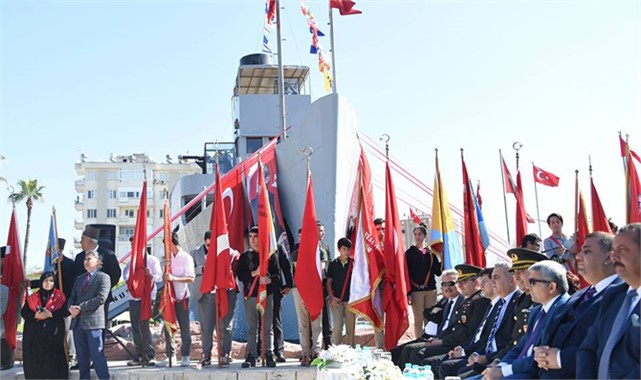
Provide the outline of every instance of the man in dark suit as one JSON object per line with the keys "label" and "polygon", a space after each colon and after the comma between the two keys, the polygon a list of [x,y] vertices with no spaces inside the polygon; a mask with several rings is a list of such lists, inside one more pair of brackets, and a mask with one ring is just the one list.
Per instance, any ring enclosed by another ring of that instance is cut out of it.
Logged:
{"label": "man in dark suit", "polygon": [[99,270],[109,276],[110,282],[110,290],[104,308],[106,327],[109,323],[108,316],[109,304],[113,301],[111,290],[119,281],[122,273],[117,257],[114,252],[98,245],[100,230],[90,226],[86,226],[81,237],[81,247],[83,250],[75,258],[76,276],[82,276],[86,271],[84,265],[85,256],[87,251],[97,251],[102,257],[102,265]]}
{"label": "man in dark suit", "polygon": [[490,300],[481,296],[480,291],[480,287],[479,274],[482,269],[472,265],[463,264],[455,266],[458,274],[457,286],[465,298],[459,309],[457,309],[452,317],[456,322],[450,328],[443,330],[440,334],[424,343],[424,347],[420,348],[409,353],[409,363],[421,365],[425,359],[432,358],[431,360],[436,360],[436,356],[444,357],[450,350],[459,345],[465,344],[474,334],[481,323],[487,306],[490,302]]}
{"label": "man in dark suit", "polygon": [[[393,362],[401,368],[404,368],[405,364],[409,362],[409,354],[412,350],[423,348],[428,339],[434,337],[446,329],[455,324],[455,318],[451,318],[463,302],[465,297],[461,295],[456,285],[458,274],[456,270],[451,269],[443,271],[441,278],[441,288],[443,297],[437,304],[430,308],[425,309],[423,315],[427,321],[423,334],[413,341],[399,345],[391,350]],[[435,329],[432,328],[436,325]]]}
{"label": "man in dark suit", "polygon": [[640,352],[640,320],[641,312],[639,303],[641,287],[641,256],[640,245],[641,223],[631,223],[619,229],[614,239],[613,250],[610,256],[617,274],[625,282],[613,286],[604,294],[604,298],[609,297],[600,305],[596,321],[577,352],[577,363],[576,370],[577,378],[640,379],[641,375],[639,362]]}
{"label": "man in dark suit", "polygon": [[564,305],[569,298],[567,293],[568,287],[565,268],[561,264],[547,260],[532,265],[529,270],[529,281],[533,300],[541,304],[530,313],[528,324],[529,328],[517,345],[510,350],[501,360],[499,364],[488,367],[483,373],[483,378],[490,380],[501,378],[535,378],[538,371],[538,366],[534,360],[533,349],[545,334],[551,320],[558,311],[560,306]]}
{"label": "man in dark suit", "polygon": [[467,346],[461,354],[470,356],[449,361],[441,364],[439,370],[439,377],[452,376],[469,372],[477,368],[482,371],[488,362],[487,356],[503,350],[508,351],[512,346],[512,335],[515,322],[516,308],[521,292],[518,288],[509,264],[497,263],[491,273],[491,284],[496,295],[500,300],[500,310],[495,314],[491,314],[485,324],[483,335],[478,341]]}
{"label": "man in dark suit", "polygon": [[579,272],[591,286],[585,288],[573,295],[554,317],[550,322],[550,327],[541,340],[541,346],[535,348],[535,359],[539,365],[538,378],[563,379],[576,378],[576,351],[585,338],[589,328],[593,325],[605,292],[611,285],[622,282],[616,275],[610,256],[612,250],[613,238],[611,234],[603,232],[595,232],[587,235],[581,250],[576,257]]}
{"label": "man in dark suit", "polygon": [[104,355],[104,342],[102,333],[106,326],[104,307],[110,291],[110,284],[109,277],[98,269],[102,263],[100,253],[86,250],[84,264],[85,274],[78,276],[73,287],[69,302],[69,311],[72,317],[71,326],[74,336],[80,374],[80,379],[90,379],[90,359],[92,360],[98,379],[109,379],[109,373],[106,359]]}

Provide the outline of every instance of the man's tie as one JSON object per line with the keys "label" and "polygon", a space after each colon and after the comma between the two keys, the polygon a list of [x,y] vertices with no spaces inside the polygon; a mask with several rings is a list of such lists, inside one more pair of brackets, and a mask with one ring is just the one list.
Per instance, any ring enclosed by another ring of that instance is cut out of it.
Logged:
{"label": "man's tie", "polygon": [[481,337],[483,331],[488,320],[492,322],[495,320],[495,316],[498,315],[500,308],[500,303],[502,299],[499,299],[496,304],[491,307],[488,307],[481,324],[478,328],[475,335],[473,342],[474,343],[478,342]]}
{"label": "man's tie", "polygon": [[544,317],[545,319],[546,311],[542,309],[539,313],[535,322],[535,326],[530,335],[528,340],[525,345],[518,358],[524,358],[528,356],[528,352],[530,348],[538,337],[542,327]]}
{"label": "man's tie", "polygon": [[443,330],[447,329],[448,325],[450,310],[453,306],[453,304],[452,300],[448,300],[443,310],[442,319],[442,320],[438,328],[438,333],[442,332]]}
{"label": "man's tie", "polygon": [[634,290],[629,290],[613,324],[609,335],[602,352],[599,363],[598,372],[598,379],[609,379],[610,377],[609,370],[612,351],[622,336],[624,331],[630,325],[630,321],[625,322],[631,311],[632,301],[638,293]]}
{"label": "man's tie", "polygon": [[593,299],[596,293],[596,289],[594,286],[590,286],[584,295],[582,299],[582,303],[587,302]]}
{"label": "man's tie", "polygon": [[[494,317],[494,319],[491,331],[487,341],[485,354],[489,353],[493,352],[492,347],[492,342],[495,338],[500,322],[499,317],[501,313],[499,308],[499,310]],[[500,308],[503,306],[504,302],[505,302],[503,298],[502,298],[497,302],[496,306]]]}
{"label": "man's tie", "polygon": [[91,276],[91,274],[89,273],[87,273],[86,279],[83,285],[82,290],[83,293],[88,289],[89,283]]}

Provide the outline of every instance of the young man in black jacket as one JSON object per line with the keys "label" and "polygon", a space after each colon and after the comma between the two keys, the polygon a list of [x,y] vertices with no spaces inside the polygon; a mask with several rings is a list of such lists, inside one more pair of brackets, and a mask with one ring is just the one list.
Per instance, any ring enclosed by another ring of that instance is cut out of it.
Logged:
{"label": "young man in black jacket", "polygon": [[260,276],[259,255],[258,226],[250,228],[249,235],[250,249],[242,253],[239,259],[237,270],[237,276],[243,284],[244,306],[248,326],[246,359],[241,367],[246,368],[256,366],[257,350],[257,332],[261,317],[257,307],[257,297],[260,284],[266,284],[267,291],[266,304],[264,311],[264,330],[263,328],[266,362],[268,367],[275,367],[275,363],[271,349],[273,344],[273,331],[272,327],[273,315],[273,293],[279,292],[280,270],[277,254],[272,254],[268,260],[267,276]]}

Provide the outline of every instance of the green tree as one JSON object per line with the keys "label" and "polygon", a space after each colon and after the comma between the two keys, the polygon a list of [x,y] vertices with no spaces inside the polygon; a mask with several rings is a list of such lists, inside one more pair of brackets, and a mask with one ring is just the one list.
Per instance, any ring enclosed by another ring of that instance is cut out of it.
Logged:
{"label": "green tree", "polygon": [[27,211],[27,224],[24,247],[23,260],[23,264],[24,268],[27,268],[27,254],[30,232],[31,214],[34,202],[35,201],[43,201],[44,199],[42,192],[45,186],[39,186],[37,179],[19,180],[17,184],[20,188],[20,190],[9,195],[9,201],[16,203],[25,200]]}

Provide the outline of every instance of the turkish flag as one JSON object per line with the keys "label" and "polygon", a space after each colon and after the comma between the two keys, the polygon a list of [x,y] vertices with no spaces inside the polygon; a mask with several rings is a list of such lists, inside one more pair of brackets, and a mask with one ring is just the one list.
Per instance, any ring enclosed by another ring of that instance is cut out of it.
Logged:
{"label": "turkish flag", "polygon": [[330,8],[334,8],[339,10],[340,15],[344,15],[361,14],[361,11],[353,8],[355,6],[355,2],[348,0],[330,0]]}
{"label": "turkish flag", "polygon": [[312,320],[316,320],[321,314],[324,302],[323,297],[322,276],[322,272],[319,249],[319,239],[315,206],[313,194],[313,187],[311,174],[309,174],[307,193],[303,218],[296,272],[294,280],[303,302],[309,313]]}
{"label": "turkish flag", "polygon": [[403,243],[403,235],[396,200],[395,190],[388,162],[386,164],[386,205],[385,218],[387,222],[387,227],[385,231],[384,246],[385,273],[383,278],[384,284],[383,302],[385,314],[384,346],[389,351],[397,345],[399,340],[409,327],[407,294],[409,279]]}
{"label": "turkish flag", "polygon": [[503,155],[500,155],[501,159],[502,167],[504,182],[504,189],[505,193],[511,193],[515,194],[516,185],[502,156]]}
{"label": "turkish flag", "polygon": [[559,177],[538,167],[533,164],[533,174],[535,182],[543,185],[553,187],[557,187],[559,183]]}
{"label": "turkish flag", "polygon": [[21,254],[20,242],[17,225],[15,206],[11,216],[6,247],[6,254],[2,271],[2,284],[8,287],[8,301],[5,312],[3,316],[5,329],[5,338],[12,351],[16,346],[17,317],[20,313],[20,308],[22,304],[24,293],[22,286],[24,279],[24,275]]}
{"label": "turkish flag", "polygon": [[145,269],[147,265],[146,256],[146,250],[147,234],[146,230],[147,222],[147,183],[145,179],[143,183],[133,239],[131,259],[129,269],[130,270],[127,285],[129,291],[132,297],[141,299],[141,307],[140,318],[142,322],[150,319],[152,315],[151,292],[152,289],[151,278],[145,275]]}
{"label": "turkish flag", "polygon": [[410,215],[412,219],[415,224],[420,224],[422,222],[420,218],[415,214],[411,207],[410,208]]}

